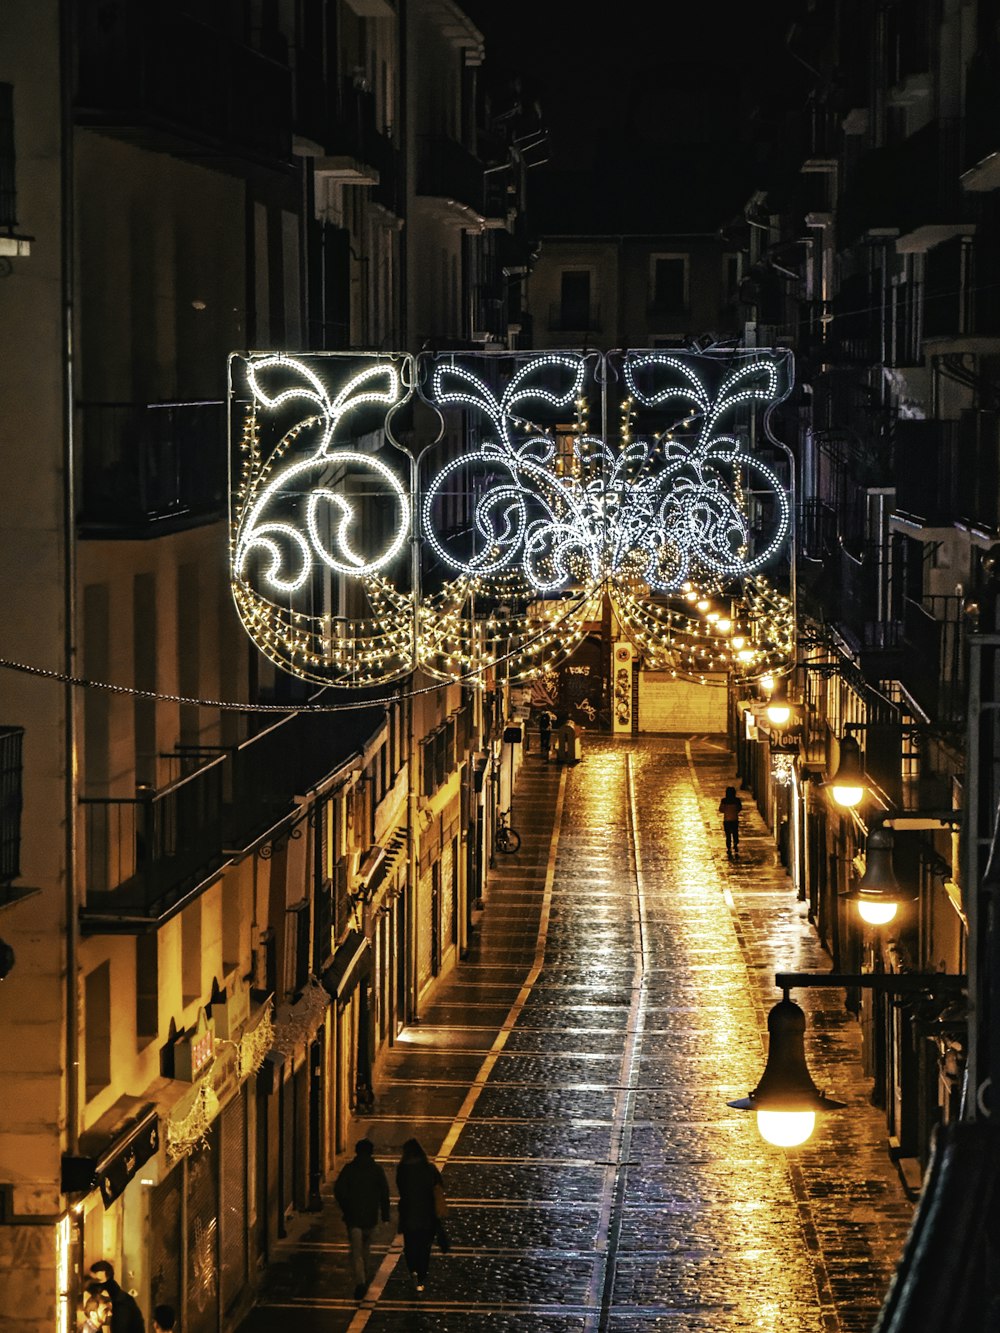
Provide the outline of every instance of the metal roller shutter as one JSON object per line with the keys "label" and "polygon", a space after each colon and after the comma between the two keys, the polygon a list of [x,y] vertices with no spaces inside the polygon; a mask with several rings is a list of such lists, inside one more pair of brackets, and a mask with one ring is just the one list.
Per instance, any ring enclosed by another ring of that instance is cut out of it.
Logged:
{"label": "metal roller shutter", "polygon": [[221,1133],[222,1145],[220,1164],[221,1225],[220,1250],[223,1309],[228,1312],[239,1299],[245,1288],[247,1279],[247,1169],[246,1136],[247,1121],[246,1092],[245,1086],[223,1112]]}

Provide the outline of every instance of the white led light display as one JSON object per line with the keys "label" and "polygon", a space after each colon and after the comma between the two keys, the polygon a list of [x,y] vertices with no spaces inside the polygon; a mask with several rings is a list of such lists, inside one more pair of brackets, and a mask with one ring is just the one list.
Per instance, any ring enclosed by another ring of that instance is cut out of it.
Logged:
{"label": "white led light display", "polygon": [[[248,396],[231,543],[233,593],[243,622],[263,653],[285,669],[323,683],[358,685],[393,680],[418,666],[443,679],[486,680],[498,662],[512,678],[533,679],[573,652],[606,599],[647,665],[701,681],[729,670],[749,680],[786,660],[792,644],[792,606],[759,573],[789,541],[791,505],[780,478],[751,448],[753,416],[784,396],[780,356],[760,351],[724,368],[717,358],[645,350],[618,354],[622,364],[569,351],[477,359],[474,355],[337,357],[265,355],[243,359]],[[386,463],[387,420],[419,378],[421,394],[445,421],[443,453],[428,446],[410,483],[404,453]],[[403,547],[415,534],[423,563],[450,579],[432,593],[412,584]],[[590,412],[617,431],[615,441],[590,431]],[[361,609],[350,618],[332,613],[337,597]],[[371,426],[372,408],[382,409],[382,423]],[[456,527],[456,507],[468,516]]]}

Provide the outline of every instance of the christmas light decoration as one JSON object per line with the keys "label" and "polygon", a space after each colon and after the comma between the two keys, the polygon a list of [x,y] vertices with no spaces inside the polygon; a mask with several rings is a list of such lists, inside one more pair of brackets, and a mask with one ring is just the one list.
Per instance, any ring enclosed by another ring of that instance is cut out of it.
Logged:
{"label": "christmas light decoration", "polygon": [[[757,411],[773,407],[790,388],[787,356],[758,351],[724,364],[719,358],[663,352],[625,352],[606,358],[567,351],[538,354],[383,356],[352,354],[234,357],[234,396],[243,409],[240,475],[234,493],[231,547],[233,596],[244,624],[261,651],[284,670],[326,684],[366,685],[391,681],[418,668],[441,678],[479,682],[501,662],[509,678],[536,679],[569,655],[600,617],[605,599],[646,666],[704,681],[729,671],[748,681],[788,661],[793,639],[793,607],[760,573],[787,544],[791,503],[777,475],[752,449]],[[411,384],[444,424],[436,444],[407,455],[392,436],[391,420],[412,395]],[[616,442],[589,433],[592,403],[601,403],[600,420],[616,420],[605,400],[620,385]]]}

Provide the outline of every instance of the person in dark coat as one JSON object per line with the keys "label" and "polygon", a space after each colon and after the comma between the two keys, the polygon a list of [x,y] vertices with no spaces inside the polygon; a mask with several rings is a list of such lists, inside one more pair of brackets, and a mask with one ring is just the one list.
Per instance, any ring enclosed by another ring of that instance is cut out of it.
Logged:
{"label": "person in dark coat", "polygon": [[551,740],[551,718],[549,714],[546,710],[542,710],[539,716],[538,724],[541,755],[543,762],[548,762]]}
{"label": "person in dark coat", "polygon": [[434,1190],[442,1185],[441,1175],[416,1139],[410,1139],[404,1145],[396,1176],[399,1198],[399,1228],[404,1240],[404,1257],[418,1292],[424,1291],[432,1245],[438,1224],[437,1202]]}
{"label": "person in dark coat", "polygon": [[742,809],[742,802],[738,797],[734,787],[728,786],[718,808],[723,817],[723,827],[726,844],[727,858],[732,859],[738,859],[739,837],[739,816]]}
{"label": "person in dark coat", "polygon": [[115,1333],[145,1333],[144,1319],[133,1296],[122,1289],[115,1279],[115,1272],[112,1262],[105,1260],[98,1260],[90,1266],[89,1275],[92,1283],[99,1284],[109,1295],[112,1306],[112,1328]]}
{"label": "person in dark coat", "polygon": [[364,1138],[356,1143],[355,1157],[342,1168],[334,1184],[334,1196],[341,1209],[348,1234],[355,1285],[355,1299],[363,1298],[369,1282],[370,1249],[371,1235],[380,1218],[384,1222],[389,1221],[389,1191],[386,1177],[382,1168],[374,1159],[374,1145],[370,1139]]}

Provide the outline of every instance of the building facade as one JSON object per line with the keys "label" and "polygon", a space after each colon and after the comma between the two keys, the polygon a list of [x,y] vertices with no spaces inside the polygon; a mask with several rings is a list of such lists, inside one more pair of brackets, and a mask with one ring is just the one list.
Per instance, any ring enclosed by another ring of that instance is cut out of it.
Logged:
{"label": "building facade", "polygon": [[[492,784],[483,781],[491,742],[478,692],[410,677],[378,697],[318,690],[269,664],[242,632],[229,592],[226,360],[234,350],[324,351],[511,344],[521,302],[502,267],[519,254],[520,165],[503,128],[481,122],[475,80],[483,39],[451,0],[313,0],[301,6],[104,5],[79,3],[10,6],[0,22],[0,321],[10,353],[0,376],[4,648],[0,717],[0,934],[3,938],[0,1149],[0,1327],[74,1329],[89,1264],[106,1257],[145,1310],[167,1301],[192,1333],[233,1327],[292,1214],[315,1207],[352,1113],[376,1095],[378,1058],[466,946],[487,871]],[[350,711],[303,712],[304,705],[347,703]]]}

